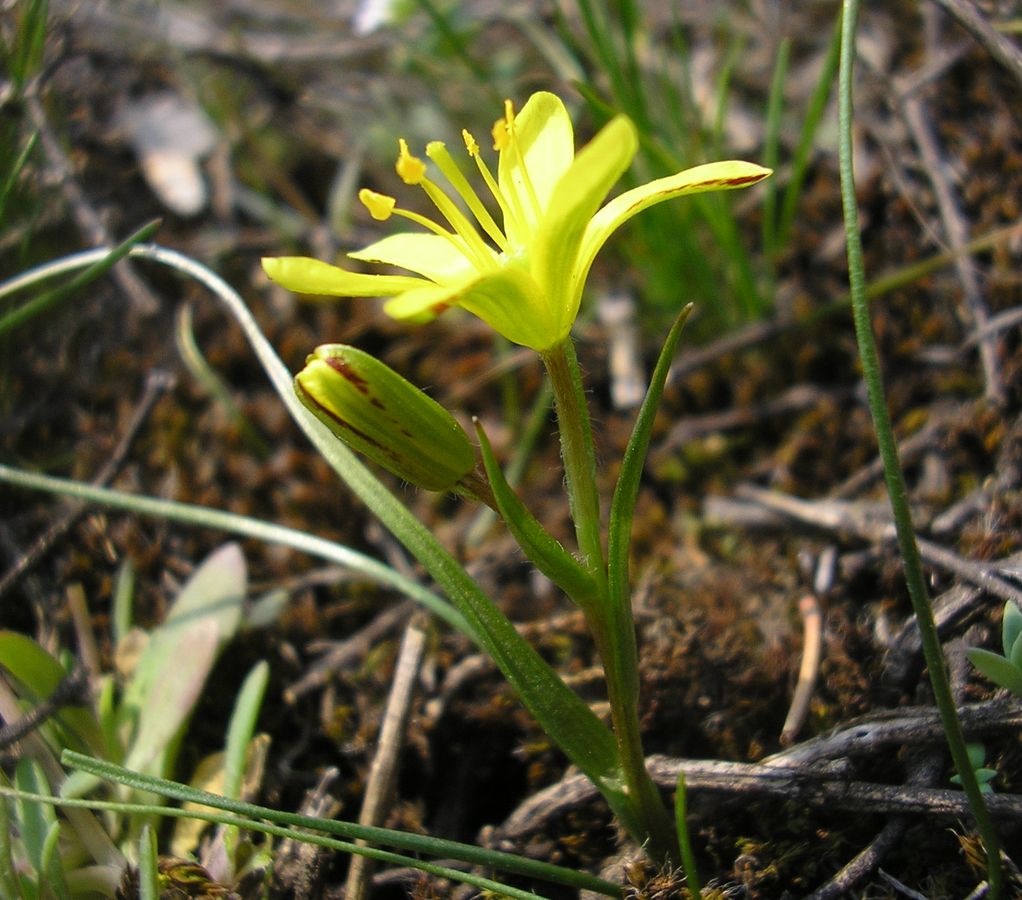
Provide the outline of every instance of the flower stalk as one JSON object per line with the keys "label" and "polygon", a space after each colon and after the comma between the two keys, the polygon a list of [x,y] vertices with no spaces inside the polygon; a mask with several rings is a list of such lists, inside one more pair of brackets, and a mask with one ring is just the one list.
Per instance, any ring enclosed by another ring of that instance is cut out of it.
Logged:
{"label": "flower stalk", "polygon": [[630,604],[610,603],[596,476],[595,447],[581,373],[572,341],[568,340],[542,355],[553,388],[567,492],[583,563],[598,585],[599,593],[592,603],[574,597],[583,610],[598,653],[603,663],[614,735],[627,792],[636,809],[648,852],[658,860],[671,858],[674,844],[671,820],[663,801],[646,768],[638,712],[638,668],[633,616]]}

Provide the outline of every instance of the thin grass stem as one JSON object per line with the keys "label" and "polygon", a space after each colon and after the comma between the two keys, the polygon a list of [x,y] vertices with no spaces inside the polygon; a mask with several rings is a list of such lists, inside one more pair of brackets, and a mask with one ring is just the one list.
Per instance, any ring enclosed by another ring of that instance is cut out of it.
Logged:
{"label": "thin grass stem", "polygon": [[865,271],[855,195],[851,132],[853,109],[852,91],[855,51],[855,35],[860,0],[843,0],[843,11],[839,89],[839,132],[840,176],[849,269],[850,295],[861,364],[903,562],[906,585],[914,609],[933,692],[952,757],[967,797],[986,852],[990,896],[995,900],[1001,895],[1002,881],[999,840],[972,767],[951,690],[939,637],[934,622],[908,500],[908,494],[887,407],[880,363],[872,328],[866,291]]}

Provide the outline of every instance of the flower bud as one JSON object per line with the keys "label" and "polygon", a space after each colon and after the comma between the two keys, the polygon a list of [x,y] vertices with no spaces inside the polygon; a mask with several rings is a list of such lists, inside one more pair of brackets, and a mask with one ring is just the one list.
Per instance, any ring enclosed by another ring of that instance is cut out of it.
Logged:
{"label": "flower bud", "polygon": [[305,367],[295,378],[295,390],[302,403],[338,437],[351,447],[407,482],[434,491],[451,490],[474,469],[475,457],[469,438],[448,411],[376,358],[351,346],[329,343],[320,346],[307,358]]}

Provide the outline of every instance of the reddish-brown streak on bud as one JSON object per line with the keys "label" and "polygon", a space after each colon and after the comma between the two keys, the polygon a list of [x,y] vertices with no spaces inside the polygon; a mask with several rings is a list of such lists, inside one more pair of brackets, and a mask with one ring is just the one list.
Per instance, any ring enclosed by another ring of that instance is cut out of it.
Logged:
{"label": "reddish-brown streak on bud", "polygon": [[368,394],[368,382],[354,371],[348,363],[341,359],[334,357],[327,357],[323,360],[339,374],[346,379],[358,390],[364,394]]}
{"label": "reddish-brown streak on bud", "polygon": [[356,428],[347,421],[328,409],[305,392],[305,396],[309,400],[325,415],[335,422],[341,427],[348,430],[365,441],[383,450],[387,449],[377,441],[362,431]]}

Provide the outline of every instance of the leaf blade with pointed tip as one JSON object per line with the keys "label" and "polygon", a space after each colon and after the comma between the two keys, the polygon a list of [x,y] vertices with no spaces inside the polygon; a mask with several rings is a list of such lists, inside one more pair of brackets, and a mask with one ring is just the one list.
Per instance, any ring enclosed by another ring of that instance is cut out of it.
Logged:
{"label": "leaf blade with pointed tip", "polygon": [[543,526],[527,508],[508,483],[493,453],[492,448],[480,423],[475,423],[484,466],[501,515],[522,550],[538,569],[566,593],[571,599],[582,607],[596,598],[597,586],[592,577],[570,553]]}

